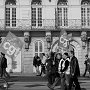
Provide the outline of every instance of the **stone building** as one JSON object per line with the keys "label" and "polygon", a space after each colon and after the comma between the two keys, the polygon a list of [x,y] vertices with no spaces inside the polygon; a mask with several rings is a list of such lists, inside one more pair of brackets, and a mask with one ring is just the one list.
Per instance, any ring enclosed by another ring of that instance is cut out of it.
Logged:
{"label": "stone building", "polygon": [[23,47],[21,52],[19,53],[18,57],[14,60],[11,58],[7,56],[8,60],[8,71],[10,71],[12,69],[13,72],[32,73],[33,71],[33,57],[37,52],[40,57],[42,52],[48,52],[49,47],[50,49],[50,44],[53,51],[55,51],[57,47],[59,38],[61,31],[61,30],[65,29],[68,34],[71,33],[72,33],[73,40],[70,43],[74,49],[75,50],[75,54],[78,59],[80,66],[80,70],[82,74],[84,71],[84,62],[85,58],[84,56],[88,53],[90,56],[90,45],[89,41],[90,31],[89,32],[90,26],[90,0],[0,0],[0,34],[2,38],[2,42],[3,41],[9,31],[10,31],[20,38],[23,43]]}

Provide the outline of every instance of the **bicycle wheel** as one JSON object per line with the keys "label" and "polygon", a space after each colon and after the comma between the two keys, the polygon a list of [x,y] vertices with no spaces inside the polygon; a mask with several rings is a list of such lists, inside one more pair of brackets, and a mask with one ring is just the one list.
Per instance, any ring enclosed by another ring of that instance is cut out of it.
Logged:
{"label": "bicycle wheel", "polygon": [[4,90],[7,90],[8,88],[8,84],[6,80],[2,78],[0,78],[0,88]]}

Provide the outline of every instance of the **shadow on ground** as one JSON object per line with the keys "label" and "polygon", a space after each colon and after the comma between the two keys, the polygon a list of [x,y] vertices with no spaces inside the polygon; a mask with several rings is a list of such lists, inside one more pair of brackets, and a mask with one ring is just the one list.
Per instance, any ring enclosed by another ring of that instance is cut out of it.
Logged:
{"label": "shadow on ground", "polygon": [[37,84],[34,84],[25,86],[26,87],[35,87],[46,86],[46,85]]}
{"label": "shadow on ground", "polygon": [[11,82],[17,82],[15,81],[20,82],[46,82],[47,81],[46,77],[36,76],[12,76],[11,78],[6,81]]}

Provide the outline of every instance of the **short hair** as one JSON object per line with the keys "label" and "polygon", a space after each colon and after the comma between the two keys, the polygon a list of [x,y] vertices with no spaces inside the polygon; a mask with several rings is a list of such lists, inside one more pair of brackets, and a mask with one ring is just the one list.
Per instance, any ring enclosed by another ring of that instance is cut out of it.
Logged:
{"label": "short hair", "polygon": [[5,54],[1,52],[2,55],[5,56]]}
{"label": "short hair", "polygon": [[43,56],[45,56],[45,53],[42,53]]}
{"label": "short hair", "polygon": [[62,54],[60,53],[56,53],[55,57],[57,57],[57,55],[60,55],[62,59]]}
{"label": "short hair", "polygon": [[63,53],[68,57],[68,53],[67,52]]}
{"label": "short hair", "polygon": [[72,55],[73,54],[74,55],[75,54],[74,51],[70,51]]}
{"label": "short hair", "polygon": [[85,57],[88,57],[88,54],[86,54]]}

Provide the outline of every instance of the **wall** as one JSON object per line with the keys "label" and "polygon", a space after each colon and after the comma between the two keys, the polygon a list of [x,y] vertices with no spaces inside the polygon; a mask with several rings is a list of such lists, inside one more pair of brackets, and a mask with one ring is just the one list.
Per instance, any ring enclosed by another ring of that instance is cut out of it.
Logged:
{"label": "wall", "polygon": [[0,0],[0,30],[4,30],[5,17],[5,9],[4,0]]}

